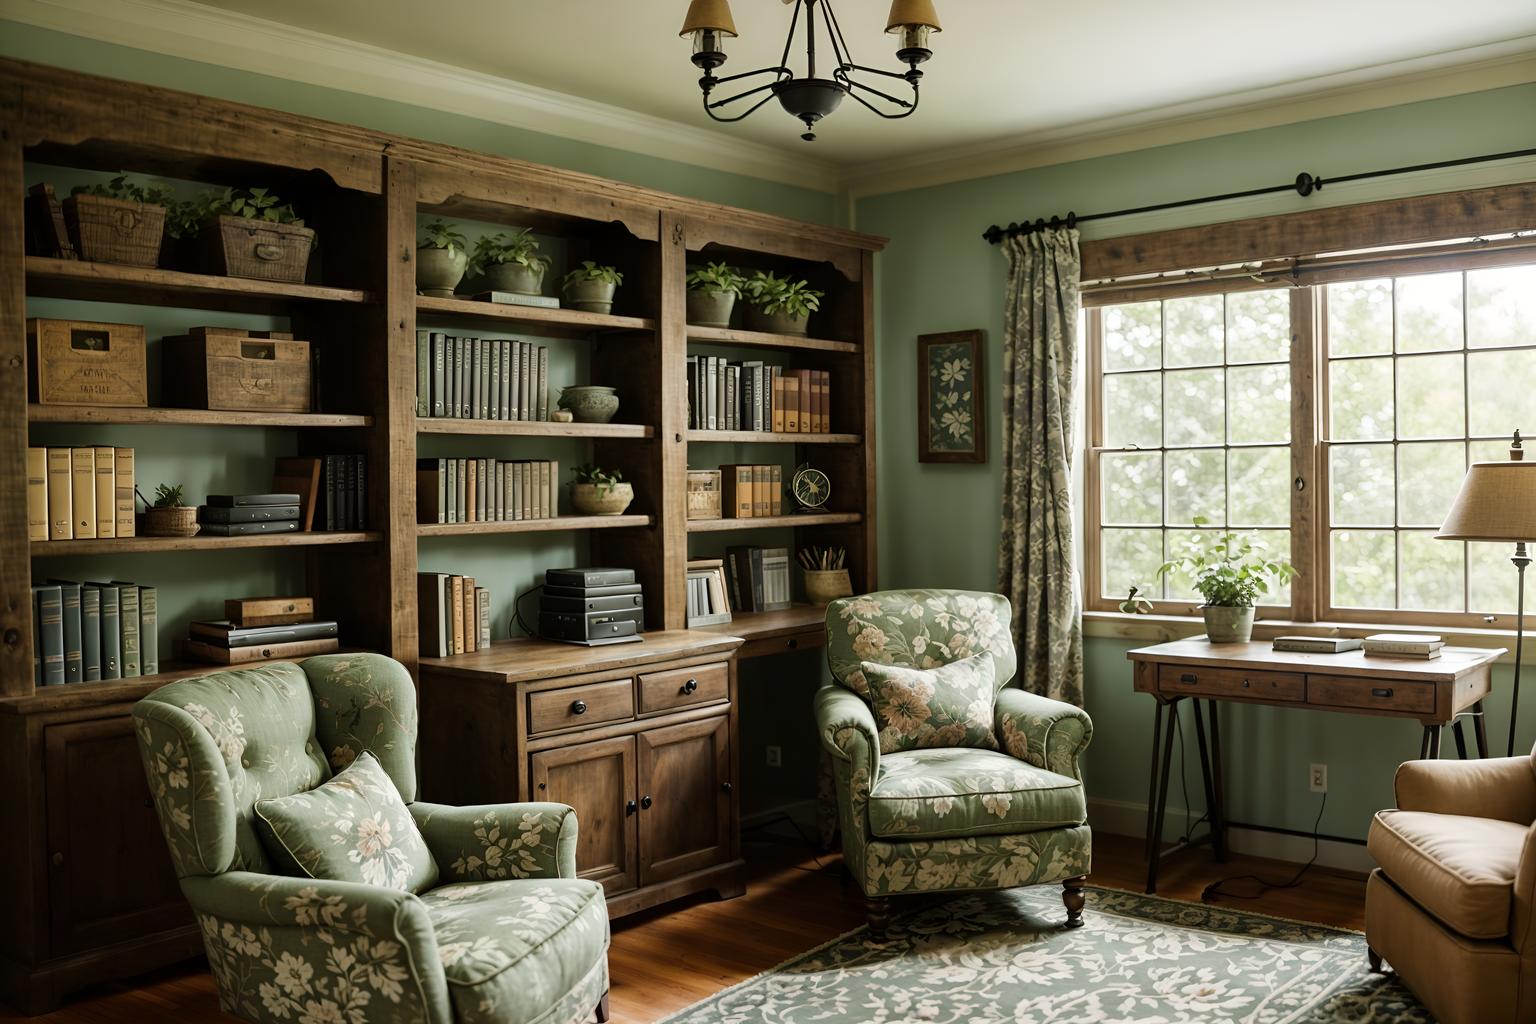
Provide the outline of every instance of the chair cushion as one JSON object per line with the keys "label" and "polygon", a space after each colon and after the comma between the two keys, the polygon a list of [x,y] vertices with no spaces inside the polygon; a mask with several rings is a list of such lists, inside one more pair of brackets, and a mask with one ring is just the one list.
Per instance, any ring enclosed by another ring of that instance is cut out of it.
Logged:
{"label": "chair cushion", "polygon": [[1470,938],[1495,939],[1509,934],[1514,879],[1528,826],[1495,819],[1392,809],[1377,812],[1368,835],[1368,850],[1392,883],[1450,929]]}
{"label": "chair cushion", "polygon": [[863,662],[861,668],[878,728],[881,754],[916,749],[963,747],[996,750],[1000,748],[994,730],[995,669],[991,655],[980,654],[928,670]]}
{"label": "chair cushion", "polygon": [[1080,781],[1022,762],[1000,752],[961,748],[899,752],[882,758],[880,772],[867,800],[871,833],[879,837],[932,839],[992,834],[1016,834],[1082,825],[1086,819],[1085,795]]}
{"label": "chair cushion", "polygon": [[608,943],[608,914],[602,885],[591,881],[558,878],[461,883],[438,887],[420,896],[432,921],[450,993],[459,1020],[531,1021],[577,986],[605,954]]}
{"label": "chair cushion", "polygon": [[273,862],[286,872],[320,879],[356,882],[418,893],[436,883],[439,872],[420,832],[388,773],[372,753],[365,750],[346,768],[324,784],[308,792],[256,801],[255,808],[258,833]]}

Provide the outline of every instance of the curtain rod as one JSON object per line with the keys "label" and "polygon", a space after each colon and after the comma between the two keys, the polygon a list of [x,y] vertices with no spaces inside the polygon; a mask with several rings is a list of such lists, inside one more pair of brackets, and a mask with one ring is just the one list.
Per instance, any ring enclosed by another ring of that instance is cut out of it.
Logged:
{"label": "curtain rod", "polygon": [[[1082,216],[1070,211],[1064,218],[1054,214],[1049,220],[1038,218],[1033,222],[1011,223],[1005,228],[993,224],[982,235],[990,244],[997,244],[1006,238],[1029,234],[1047,228],[1074,227],[1082,223],[1250,197],[1293,191],[1304,197],[1323,188],[1326,180],[1303,171],[1291,183],[1162,203]],[[1338,184],[1415,172],[1433,170],[1536,155],[1536,148],[1412,165],[1340,176],[1326,179],[1327,184]]]}

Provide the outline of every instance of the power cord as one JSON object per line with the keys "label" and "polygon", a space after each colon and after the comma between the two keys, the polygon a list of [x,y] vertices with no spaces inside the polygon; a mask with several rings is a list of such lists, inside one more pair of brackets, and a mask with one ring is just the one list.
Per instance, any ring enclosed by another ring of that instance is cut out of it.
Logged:
{"label": "power cord", "polygon": [[1179,774],[1181,793],[1185,810],[1185,826],[1184,833],[1175,843],[1185,843],[1191,840],[1195,828],[1209,819],[1210,811],[1209,807],[1198,819],[1191,820],[1191,815],[1186,767],[1186,742],[1182,729],[1182,718],[1176,706],[1170,711],[1174,716],[1174,726],[1179,744]]}
{"label": "power cord", "polygon": [[520,631],[529,636],[536,636],[535,631],[526,624],[521,613],[521,602],[531,594],[544,590],[544,584],[539,584],[520,594],[514,599],[512,619],[509,625],[509,634],[513,633],[515,629]]}
{"label": "power cord", "polygon": [[[1324,791],[1314,824],[1312,836],[1314,846],[1311,858],[1286,882],[1274,882],[1252,874],[1233,876],[1213,882],[1202,891],[1201,900],[1208,902],[1220,896],[1245,900],[1257,900],[1271,891],[1298,887],[1303,877],[1315,864],[1318,858],[1320,845],[1320,823],[1326,808],[1327,795]],[[1248,894],[1227,891],[1221,888],[1230,882],[1253,881],[1261,887],[1256,893]]]}

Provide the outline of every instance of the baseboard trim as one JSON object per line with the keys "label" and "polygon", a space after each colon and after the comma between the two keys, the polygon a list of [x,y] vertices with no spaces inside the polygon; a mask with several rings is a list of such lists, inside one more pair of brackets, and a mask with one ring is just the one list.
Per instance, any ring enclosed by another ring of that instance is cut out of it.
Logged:
{"label": "baseboard trim", "polygon": [[809,836],[815,837],[818,830],[818,804],[816,799],[788,800],[756,810],[749,814],[744,814],[741,819],[741,827],[744,832],[753,829],[771,829],[777,819],[787,816]]}

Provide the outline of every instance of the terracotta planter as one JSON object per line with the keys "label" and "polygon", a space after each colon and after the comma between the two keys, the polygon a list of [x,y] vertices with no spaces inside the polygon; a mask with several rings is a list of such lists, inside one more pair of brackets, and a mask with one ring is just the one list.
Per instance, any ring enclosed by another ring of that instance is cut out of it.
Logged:
{"label": "terracotta planter", "polygon": [[800,336],[807,335],[809,314],[802,316],[794,316],[785,312],[765,313],[752,306],[749,312],[749,322],[753,330],[764,332]]}
{"label": "terracotta planter", "polygon": [[735,293],[729,291],[715,292],[700,290],[689,290],[686,296],[686,322],[695,325],[728,329],[736,299]]}
{"label": "terracotta planter", "polygon": [[193,506],[173,506],[169,507],[150,507],[140,516],[139,533],[148,536],[177,537],[190,537],[196,535],[200,529],[197,519],[197,509]]}
{"label": "terracotta planter", "polygon": [[557,404],[559,408],[570,410],[576,422],[589,423],[610,423],[618,411],[620,402],[615,388],[588,385],[584,386],[568,386],[562,389]]}
{"label": "terracotta planter", "polygon": [[417,249],[416,282],[417,290],[422,294],[435,297],[452,297],[455,289],[464,276],[468,259],[467,253],[460,248],[448,249],[428,247]]}
{"label": "terracotta planter", "polygon": [[581,280],[568,282],[564,286],[564,296],[569,307],[581,311],[602,314],[610,314],[617,287],[616,283],[600,280]]}
{"label": "terracotta planter", "polygon": [[588,483],[575,483],[572,490],[573,506],[576,512],[581,515],[621,515],[634,500],[633,486],[629,483],[618,483],[607,489],[599,496],[597,485]]}
{"label": "terracotta planter", "polygon": [[848,569],[826,570],[807,570],[803,570],[805,597],[811,605],[824,606],[834,599],[851,596],[853,592]]}
{"label": "terracotta planter", "polygon": [[316,233],[312,228],[273,223],[223,214],[204,224],[200,238],[209,263],[208,271],[227,276],[287,283],[303,283]]}
{"label": "terracotta planter", "polygon": [[489,264],[484,269],[484,276],[492,290],[521,294],[536,295],[542,294],[542,286],[545,270],[535,269],[515,263]]}
{"label": "terracotta planter", "polygon": [[81,260],[147,267],[157,266],[167,210],[163,206],[82,194],[67,197],[62,203],[67,229]]}
{"label": "terracotta planter", "polygon": [[1251,640],[1255,611],[1253,607],[1209,606],[1202,606],[1208,639],[1212,643],[1245,643]]}

